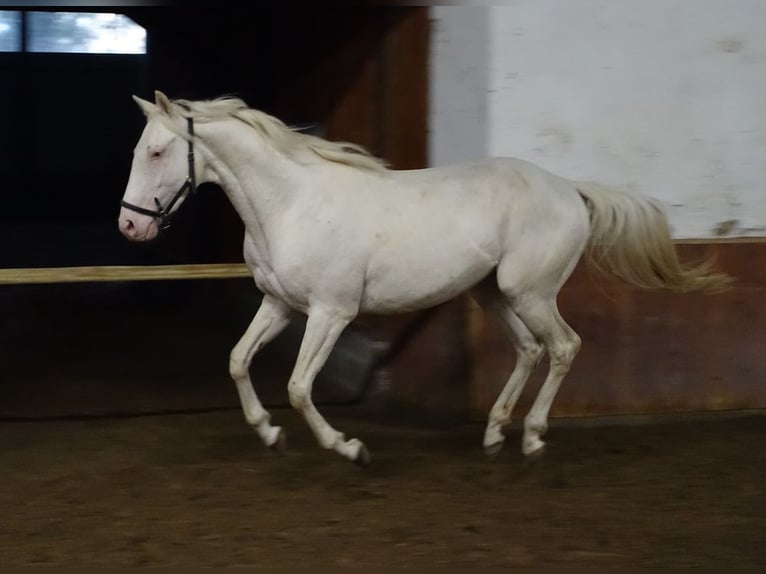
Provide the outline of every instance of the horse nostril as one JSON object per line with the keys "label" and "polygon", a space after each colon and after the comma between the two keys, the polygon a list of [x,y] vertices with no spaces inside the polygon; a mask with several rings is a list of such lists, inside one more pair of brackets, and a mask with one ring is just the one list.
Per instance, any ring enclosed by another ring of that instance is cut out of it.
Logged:
{"label": "horse nostril", "polygon": [[135,226],[134,222],[130,219],[124,219],[122,223],[122,231],[127,234],[132,235],[135,231]]}

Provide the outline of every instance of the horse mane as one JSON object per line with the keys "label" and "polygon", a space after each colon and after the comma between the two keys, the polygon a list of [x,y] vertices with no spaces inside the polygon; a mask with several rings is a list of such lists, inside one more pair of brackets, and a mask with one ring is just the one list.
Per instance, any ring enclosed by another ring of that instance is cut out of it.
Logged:
{"label": "horse mane", "polygon": [[211,121],[224,118],[235,118],[253,128],[279,151],[290,157],[300,160],[300,156],[306,152],[330,162],[346,165],[354,168],[378,172],[387,171],[387,164],[381,159],[374,156],[362,146],[347,142],[335,142],[301,132],[299,128],[290,127],[277,118],[266,113],[249,107],[242,99],[230,95],[207,100],[197,100],[175,99],[171,102],[180,107],[179,112],[185,116],[190,116],[199,121]]}

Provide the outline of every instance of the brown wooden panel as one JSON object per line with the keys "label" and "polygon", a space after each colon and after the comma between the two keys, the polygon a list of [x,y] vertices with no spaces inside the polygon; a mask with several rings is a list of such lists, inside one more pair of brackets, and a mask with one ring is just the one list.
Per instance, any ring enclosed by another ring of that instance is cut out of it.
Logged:
{"label": "brown wooden panel", "polygon": [[380,120],[381,132],[380,151],[393,167],[399,169],[415,169],[427,166],[428,71],[429,45],[429,17],[427,8],[421,7],[410,11],[400,19],[397,25],[391,28],[385,38],[381,55],[381,81]]}
{"label": "brown wooden panel", "polygon": [[390,382],[390,395],[395,402],[415,406],[437,412],[458,416],[467,416],[470,390],[467,383],[469,376],[469,362],[466,339],[467,326],[465,308],[465,299],[459,298],[435,309],[426,316],[426,320],[401,349],[387,366]]}
{"label": "brown wooden panel", "polygon": [[350,81],[349,89],[342,93],[327,117],[325,126],[328,139],[349,141],[361,145],[374,152],[377,146],[378,134],[376,93],[379,89],[379,59],[376,52],[367,56],[359,71]]}
{"label": "brown wooden panel", "polygon": [[[766,407],[766,388],[762,384],[762,374],[766,367],[766,244],[752,241],[709,244],[683,244],[678,246],[682,258],[688,260],[715,254],[719,267],[735,276],[735,286],[729,291],[718,295],[676,294],[643,291],[597,278],[581,264],[560,294],[559,307],[565,319],[583,338],[583,346],[559,392],[551,414],[572,416]],[[486,414],[513,366],[513,353],[499,329],[483,318],[476,320],[472,340],[471,410],[478,417]],[[518,405],[517,418],[524,415],[547,369],[545,360],[530,381]]]}
{"label": "brown wooden panel", "polygon": [[356,42],[323,63],[321,68],[328,72],[329,77],[338,76],[338,68],[347,70],[342,91],[337,91],[326,118],[327,138],[335,140],[346,140],[363,145],[388,162],[393,169],[408,169],[425,167],[427,163],[427,133],[429,28],[428,9],[424,7],[383,11],[375,36],[364,36],[364,43]]}

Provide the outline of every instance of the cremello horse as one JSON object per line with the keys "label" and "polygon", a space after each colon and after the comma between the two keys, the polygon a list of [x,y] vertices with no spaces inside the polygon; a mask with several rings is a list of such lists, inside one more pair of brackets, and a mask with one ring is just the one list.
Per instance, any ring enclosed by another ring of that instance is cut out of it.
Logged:
{"label": "cremello horse", "polygon": [[134,151],[132,166],[119,217],[119,228],[129,240],[153,240],[197,182],[213,182],[222,188],[245,223],[244,256],[264,301],[230,356],[230,367],[246,420],[270,448],[282,445],[282,429],[272,425],[252,386],[248,370],[254,355],[286,327],[294,311],[307,315],[305,334],[288,385],[290,404],[302,413],[321,446],[364,465],[370,457],[363,443],[334,429],[317,410],[311,399],[312,384],[345,327],[360,313],[381,314],[405,312],[435,306],[469,290],[484,308],[498,313],[516,350],[517,363],[488,416],[483,445],[487,453],[497,453],[504,440],[503,430],[527,379],[545,351],[550,355],[550,370],[524,422],[522,452],[529,455],[541,452],[549,408],[582,342],[557,310],[557,295],[583,253],[597,269],[641,288],[688,292],[713,292],[726,288],[729,277],[712,271],[708,261],[690,266],[679,263],[662,208],[653,199],[606,189],[596,184],[567,180],[520,159],[502,158],[406,172],[391,170],[357,145],[332,142],[302,133],[230,96],[206,101],[171,100],[156,91],[154,103],[133,97],[148,119]]}

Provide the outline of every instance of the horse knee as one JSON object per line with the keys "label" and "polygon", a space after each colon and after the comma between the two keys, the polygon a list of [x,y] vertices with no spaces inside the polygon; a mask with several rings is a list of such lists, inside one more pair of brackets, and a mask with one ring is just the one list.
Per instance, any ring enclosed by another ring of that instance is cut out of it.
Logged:
{"label": "horse knee", "polygon": [[229,371],[230,375],[233,379],[238,380],[248,376],[249,372],[248,373],[249,368],[245,357],[235,349],[230,353],[229,364]]}
{"label": "horse knee", "polygon": [[288,385],[288,390],[289,402],[294,409],[301,410],[305,408],[309,402],[309,395],[307,389],[291,379]]}

